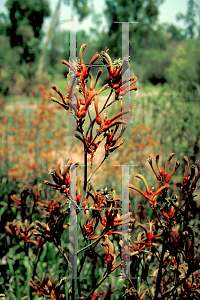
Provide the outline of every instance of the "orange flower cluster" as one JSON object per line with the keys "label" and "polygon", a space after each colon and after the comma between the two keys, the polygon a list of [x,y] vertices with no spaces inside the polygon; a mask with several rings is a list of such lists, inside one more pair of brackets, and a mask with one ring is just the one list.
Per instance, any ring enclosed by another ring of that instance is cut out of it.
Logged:
{"label": "orange flower cluster", "polygon": [[44,280],[41,281],[36,275],[34,279],[37,282],[35,283],[32,278],[29,283],[29,285],[35,290],[38,297],[38,299],[40,295],[46,297],[46,298],[50,298],[53,300],[62,299],[66,299],[65,295],[60,293],[60,289],[61,287],[65,282],[67,278],[61,279],[61,281],[57,284],[54,283],[58,280],[56,275],[50,280],[47,275]]}
{"label": "orange flower cluster", "polygon": [[[67,110],[71,109],[77,121],[77,131],[76,136],[84,145],[87,149],[87,151],[91,156],[91,165],[92,167],[93,158],[96,151],[102,141],[106,136],[105,151],[105,158],[124,143],[124,138],[119,143],[118,141],[125,130],[127,124],[122,123],[121,117],[129,112],[129,110],[125,110],[117,114],[112,118],[107,120],[107,116],[105,113],[103,119],[100,115],[101,113],[108,105],[106,106],[108,100],[105,102],[103,110],[99,111],[99,94],[108,88],[109,88],[109,84],[105,84],[99,91],[95,91],[98,80],[102,73],[102,70],[99,70],[94,81],[93,82],[93,77],[90,71],[93,64],[100,56],[100,54],[96,53],[90,62],[87,69],[82,58],[84,49],[86,48],[87,44],[83,44],[80,49],[79,54],[79,61],[77,65],[75,62],[69,64],[67,61],[63,60],[62,63],[68,66],[74,76],[72,81],[70,82],[70,76],[68,73],[68,80],[67,95],[65,98],[63,95],[55,85],[52,85],[52,89],[55,90],[60,97],[62,102],[53,97],[50,99],[59,104]],[[137,86],[126,90],[129,85],[123,86],[126,82],[122,82],[122,67],[124,72],[128,69],[127,59],[122,64],[122,66],[113,68],[111,59],[107,52],[101,52],[102,62],[109,66],[107,68],[111,81],[110,85],[111,89],[110,97],[114,89],[115,91],[115,98],[112,103],[118,100],[120,95],[122,96],[129,91],[133,90],[137,90]],[[96,114],[95,119],[91,121],[87,136],[85,136],[83,128],[87,113],[90,117],[89,109],[93,101]],[[94,137],[93,130],[95,122],[100,127]],[[114,137],[120,125],[122,125],[121,133],[116,137]],[[137,78],[134,76],[128,80],[132,84],[136,82]],[[72,103],[72,98],[76,97],[77,104]],[[88,78],[90,81],[90,88],[88,89],[87,84]],[[76,78],[78,78],[79,84],[75,86]]]}

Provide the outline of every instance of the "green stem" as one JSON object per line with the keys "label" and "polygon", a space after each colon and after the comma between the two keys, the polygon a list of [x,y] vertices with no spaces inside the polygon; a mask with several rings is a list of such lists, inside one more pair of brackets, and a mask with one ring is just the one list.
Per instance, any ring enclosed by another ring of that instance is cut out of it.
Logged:
{"label": "green stem", "polygon": [[[107,103],[111,95],[113,90],[112,89],[103,107],[99,113],[100,115],[104,109],[105,110],[106,107],[105,106]],[[95,125],[94,124],[96,119],[95,117],[90,124],[87,131],[86,136],[87,136],[91,127]],[[93,137],[93,140],[90,144],[91,146],[92,142],[97,138],[97,134],[94,139]]]}
{"label": "green stem", "polygon": [[110,93],[105,103],[104,104],[103,108],[102,109],[99,114],[105,109],[106,105],[108,102],[112,94],[113,90],[112,88],[110,92]]}
{"label": "green stem", "polygon": [[108,270],[107,269],[101,279],[97,285],[89,294],[84,300],[90,299],[89,298],[101,284],[110,274],[112,272]]}
{"label": "green stem", "polygon": [[[85,198],[87,186],[87,147],[84,143],[84,167],[85,165],[84,172],[84,183],[82,197],[81,197],[80,210],[81,212],[82,208],[83,202]],[[79,224],[80,218],[80,211],[77,216],[77,224]],[[77,233],[78,235],[79,228],[78,226],[77,229]]]}
{"label": "green stem", "polygon": [[157,299],[161,299],[163,300],[168,296],[174,292],[180,285],[185,284],[187,279],[189,278],[192,273],[193,270],[188,270],[188,271],[184,278],[175,285],[170,289],[167,291],[161,296],[157,297]]}
{"label": "green stem", "polygon": [[104,158],[99,165],[90,175],[87,180],[87,184],[91,179],[91,178],[93,175],[100,167],[103,163],[105,161],[106,157],[104,157]]}
{"label": "green stem", "polygon": [[160,285],[162,278],[162,272],[163,260],[165,252],[165,244],[164,242],[162,249],[161,258],[160,262],[159,269],[157,277],[156,286],[155,296],[154,299],[156,300],[158,295]]}
{"label": "green stem", "polygon": [[[85,164],[84,173],[84,185],[83,189],[84,193],[86,193],[87,183],[87,148],[88,147],[84,146],[84,166]],[[81,207],[82,209],[82,204]]]}
{"label": "green stem", "polygon": [[34,279],[35,274],[36,276],[36,271],[37,265],[39,261],[41,255],[43,251],[43,245],[42,245],[39,250],[38,254],[34,262],[33,263],[33,273],[32,278]]}
{"label": "green stem", "polygon": [[69,266],[72,267],[70,262],[69,262],[68,258],[65,253],[63,247],[60,245],[56,243],[58,242],[55,242],[55,244],[57,248],[66,261]]}
{"label": "green stem", "polygon": [[[72,267],[72,300],[77,300],[78,298],[77,281],[77,263],[73,263],[75,264]],[[77,221],[75,226],[76,230],[76,238],[74,244],[74,257],[76,260],[77,262],[77,241],[78,243],[77,239],[78,235],[77,228]]]}
{"label": "green stem", "polygon": [[89,248],[93,246],[91,245],[93,245],[99,241],[107,232],[107,230],[103,229],[106,231],[102,231],[104,232],[99,236],[99,238],[90,244],[86,246],[77,252],[77,255],[83,251],[84,251]]}
{"label": "green stem", "polygon": [[[81,199],[80,207],[80,211],[82,210],[82,207],[86,192],[87,186],[87,147],[84,143],[84,182],[83,191]],[[73,271],[72,288],[72,299],[74,300],[78,299],[77,280],[77,278],[74,278],[75,270],[75,266],[73,266]],[[76,237],[80,236],[79,235],[79,227],[78,225],[80,221],[80,212],[79,212],[77,216],[76,229]],[[76,243],[75,248],[75,254],[77,250],[77,240],[74,242]],[[76,256],[77,258],[77,256],[79,252],[77,252]]]}

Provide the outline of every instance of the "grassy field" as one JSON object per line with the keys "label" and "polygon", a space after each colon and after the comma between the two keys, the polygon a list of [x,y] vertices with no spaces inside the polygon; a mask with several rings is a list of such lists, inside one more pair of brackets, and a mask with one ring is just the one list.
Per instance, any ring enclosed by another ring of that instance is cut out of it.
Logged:
{"label": "grassy field", "polygon": [[[141,124],[152,128],[150,138],[152,137],[159,141],[159,145],[155,151],[162,147],[163,149],[163,157],[168,156],[170,152],[175,152],[177,158],[181,159],[185,155],[192,155],[192,143],[194,146],[196,136],[198,133],[198,112],[200,108],[198,102],[194,103],[183,103],[178,94],[167,87],[157,86],[142,86],[138,92],[132,92],[130,102],[130,131],[135,130],[135,128]],[[0,143],[1,147],[6,146],[5,143],[9,143],[15,137],[19,136],[19,132],[24,132],[21,137],[26,136],[27,144],[27,148],[23,150],[28,152],[29,146],[35,142],[42,152],[42,144],[46,144],[45,148],[54,148],[64,139],[59,139],[63,134],[67,134],[69,121],[68,114],[63,108],[59,109],[59,105],[50,100],[50,94],[41,108],[42,98],[9,97],[5,99],[6,101],[5,109],[2,117],[7,119],[6,124],[2,127],[2,131]],[[117,101],[111,108],[106,110],[109,119],[121,110],[121,101]],[[66,83],[66,79],[56,79],[51,81],[64,93]],[[102,107],[110,90],[109,89],[101,94],[99,105]],[[22,151],[22,146],[16,143],[11,145],[17,154]],[[29,139],[33,129],[33,125],[32,121],[36,123],[32,140]],[[68,146],[72,145],[70,139],[65,138],[65,142]],[[95,116],[95,112],[94,107],[90,111],[92,119]],[[26,118],[23,125],[16,117],[18,113],[18,119]],[[2,161],[5,160],[6,154],[4,150],[4,155],[2,155]],[[9,110],[15,114],[10,115]],[[96,90],[101,89],[98,85]],[[48,145],[48,139],[50,140]]]}

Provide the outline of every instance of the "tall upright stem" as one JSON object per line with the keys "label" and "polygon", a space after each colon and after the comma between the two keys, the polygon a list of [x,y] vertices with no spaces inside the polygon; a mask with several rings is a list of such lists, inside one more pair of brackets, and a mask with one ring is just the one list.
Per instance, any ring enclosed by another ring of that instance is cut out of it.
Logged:
{"label": "tall upright stem", "polygon": [[[87,185],[87,147],[84,143],[84,181],[82,197],[81,196],[80,210],[82,210],[83,201],[85,197]],[[77,294],[78,290],[77,289],[77,278],[73,278],[75,279],[72,279],[72,299],[75,300],[76,300],[78,295]],[[79,230],[80,216],[80,212],[79,212],[77,217],[76,228],[76,237],[80,236],[79,235]],[[77,248],[79,247],[76,247],[75,252],[77,257]],[[76,274],[75,269],[73,273],[74,274]],[[78,274],[78,278],[79,276],[81,274]],[[77,243],[77,241],[75,242]],[[75,245],[77,246],[77,244]]]}
{"label": "tall upright stem", "polygon": [[162,249],[161,258],[159,267],[159,271],[158,272],[156,286],[155,295],[154,299],[156,300],[157,299],[160,287],[160,285],[162,278],[162,274],[163,260],[165,252],[165,244],[164,242]]}
{"label": "tall upright stem", "polygon": [[111,271],[107,269],[101,279],[97,285],[89,294],[85,299],[85,300],[89,299],[89,298],[97,289],[106,278],[110,275]]}
{"label": "tall upright stem", "polygon": [[[83,191],[81,199],[80,208],[81,211],[82,209],[82,207],[86,192],[87,186],[87,146],[88,145],[84,144],[84,180]],[[77,220],[77,224],[79,224],[80,218],[80,213],[78,213]],[[77,231],[78,234],[79,227],[77,227],[78,230]]]}
{"label": "tall upright stem", "polygon": [[[82,210],[83,201],[85,197],[87,186],[87,146],[84,142],[84,181],[82,197],[81,196],[80,210]],[[74,278],[74,275],[77,274],[79,278],[79,276],[76,271],[75,268],[77,268],[77,264],[74,264],[73,269],[72,287],[72,299],[74,300],[78,299],[77,278]],[[76,228],[76,239],[79,235],[79,231],[80,217],[80,214],[81,216],[80,211],[77,216],[77,221],[75,226]],[[76,260],[77,258],[78,242],[77,238],[75,242],[75,247],[74,252],[76,256]]]}
{"label": "tall upright stem", "polygon": [[83,192],[86,193],[87,183],[87,147],[88,146],[84,145],[84,167],[85,165],[84,170],[84,183]]}

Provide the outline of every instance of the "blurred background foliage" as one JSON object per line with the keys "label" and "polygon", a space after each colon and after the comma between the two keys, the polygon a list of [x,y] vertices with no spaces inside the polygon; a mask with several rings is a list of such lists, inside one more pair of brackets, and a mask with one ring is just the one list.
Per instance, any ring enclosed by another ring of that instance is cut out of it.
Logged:
{"label": "blurred background foliage", "polygon": [[[77,51],[83,43],[87,43],[87,47],[84,53],[84,60],[87,64],[95,53],[108,48],[113,61],[121,56],[121,49],[122,25],[115,20],[139,22],[129,25],[130,37],[130,75],[137,75],[139,87],[138,92],[131,94],[130,99],[131,115],[130,132],[134,132],[132,137],[127,138],[126,146],[128,163],[135,163],[139,165],[138,172],[144,171],[142,166],[147,155],[161,155],[166,156],[173,151],[179,160],[186,154],[193,164],[199,156],[200,143],[199,139],[200,133],[198,122],[200,91],[200,25],[198,19],[200,9],[198,1],[188,0],[186,14],[177,14],[177,20],[183,20],[185,24],[184,28],[168,23],[159,24],[158,19],[160,6],[165,0],[121,0],[117,1],[105,0],[105,8],[103,12],[106,19],[106,26],[102,27],[101,15],[95,11],[91,0],[58,0],[53,11],[50,10],[50,0],[33,0],[29,1],[21,0],[7,0],[4,5],[8,11],[0,14],[0,103],[2,109],[0,118],[2,127],[0,149],[1,167],[5,169],[10,177],[21,180],[23,176],[20,167],[20,161],[24,164],[28,159],[26,174],[31,179],[45,170],[49,164],[52,168],[57,158],[65,151],[64,160],[69,156],[69,149],[64,150],[65,145],[71,145],[71,140],[67,137],[62,138],[63,132],[67,131],[67,123],[66,114],[58,109],[57,104],[54,114],[49,99],[52,94],[50,86],[53,82],[64,92],[66,84],[66,77],[69,70],[61,62],[62,58],[69,61],[69,43],[70,37],[69,30],[63,29],[60,22],[60,10],[63,3],[71,12],[71,20],[76,16],[79,21],[85,20],[88,16],[92,16],[91,26],[87,32],[81,29],[77,32]],[[110,168],[103,168],[102,185],[113,182],[111,175],[111,166],[114,160],[109,156]],[[100,78],[97,90],[108,81],[107,73],[104,67],[104,72]],[[111,112],[110,116],[121,109],[121,104],[117,103]],[[123,157],[120,150],[115,158],[122,163]],[[44,20],[49,18],[49,25],[44,27]],[[59,144],[63,151],[58,151],[58,145],[56,139],[60,140]],[[102,147],[100,154],[96,156],[97,164],[101,157]],[[98,68],[92,68],[92,75],[96,74]],[[55,125],[55,129],[51,129],[51,122]],[[108,95],[103,92],[102,97]],[[81,157],[78,152],[76,158]],[[105,175],[109,175],[109,181]]]}
{"label": "blurred background foliage", "polygon": [[[124,21],[134,21],[139,23],[130,24],[130,62],[141,84],[168,84],[184,94],[186,89],[190,92],[198,91],[199,81],[200,76],[198,51],[200,26],[195,17],[195,12],[199,12],[200,8],[195,1],[188,0],[188,7],[186,15],[180,14],[176,17],[185,21],[185,29],[177,27],[173,24],[158,24],[159,7],[165,0],[160,0],[116,1],[106,0],[104,13],[106,17],[106,27],[100,32],[101,17],[92,8],[91,1],[83,0],[72,1],[73,14],[77,15],[79,21],[86,19],[88,15],[92,15],[93,21],[89,33],[79,29],[77,36],[77,50],[82,43],[87,43],[88,47],[84,54],[85,61],[88,63],[92,53],[109,47],[109,53],[114,59],[118,59],[121,52],[121,24],[113,22],[117,20]],[[0,70],[1,74],[0,91],[3,96],[16,94],[14,86],[17,86],[19,76],[25,80],[33,79],[33,87],[40,79],[36,75],[43,75],[44,84],[61,74],[65,79],[67,70],[60,64],[60,60],[69,58],[69,31],[61,29],[59,16],[62,0],[58,1],[55,11],[51,12],[48,0],[37,1],[13,0],[7,0],[5,4],[8,13],[0,13]],[[49,27],[44,29],[43,25],[46,18],[50,18]],[[26,91],[27,95],[32,95],[31,85]],[[70,1],[63,1],[69,8]]]}

